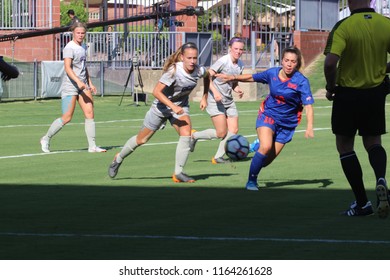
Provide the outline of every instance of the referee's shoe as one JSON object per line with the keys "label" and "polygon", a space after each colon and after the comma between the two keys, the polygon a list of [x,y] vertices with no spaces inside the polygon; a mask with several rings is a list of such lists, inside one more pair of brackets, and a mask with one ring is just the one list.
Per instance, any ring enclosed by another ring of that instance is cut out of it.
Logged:
{"label": "referee's shoe", "polygon": [[377,183],[376,187],[377,201],[377,213],[380,218],[386,218],[389,214],[390,210],[390,206],[389,201],[390,200],[389,196],[389,192],[387,186],[386,180],[382,178],[380,178]]}

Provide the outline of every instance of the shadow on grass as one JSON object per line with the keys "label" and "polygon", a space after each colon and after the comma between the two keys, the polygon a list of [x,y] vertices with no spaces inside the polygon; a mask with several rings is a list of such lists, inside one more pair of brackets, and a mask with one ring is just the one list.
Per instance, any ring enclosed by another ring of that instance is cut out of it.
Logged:
{"label": "shadow on grass", "polygon": [[[209,174],[205,174],[190,176],[193,178],[197,181],[205,180],[212,177],[228,177],[236,175],[238,175],[238,173],[221,174],[215,173],[211,173]],[[162,176],[158,177],[154,176],[146,177],[145,176],[141,177],[131,176],[133,177],[122,177],[112,179],[114,180],[129,180],[131,179],[136,180],[140,179],[142,180],[146,179],[159,180],[168,180],[172,178],[172,176]]]}
{"label": "shadow on grass", "polygon": [[291,186],[298,186],[307,185],[320,184],[319,188],[327,188],[328,186],[333,184],[333,180],[329,179],[315,179],[313,180],[292,180],[276,182],[275,181],[269,182],[265,182],[265,187],[268,188],[282,187]]}
{"label": "shadow on grass", "polygon": [[[390,248],[390,223],[375,216],[353,217],[340,216],[339,212],[348,206],[353,196],[351,191],[321,188],[299,189],[301,181],[296,181],[296,188],[262,188],[257,192],[249,192],[241,188],[232,188],[199,186],[181,188],[148,186],[119,187],[96,185],[87,186],[67,185],[0,185],[0,259],[276,259],[387,259]],[[372,200],[376,196],[373,190],[367,193]]]}

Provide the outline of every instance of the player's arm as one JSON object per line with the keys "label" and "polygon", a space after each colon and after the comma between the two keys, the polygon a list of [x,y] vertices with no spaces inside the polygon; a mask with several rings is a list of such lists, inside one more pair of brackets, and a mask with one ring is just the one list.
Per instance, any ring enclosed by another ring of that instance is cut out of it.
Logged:
{"label": "player's arm", "polygon": [[219,73],[221,74],[216,74],[216,77],[221,79],[226,82],[232,81],[235,82],[254,82],[253,75],[251,74],[232,75],[225,74]]}
{"label": "player's arm", "polygon": [[93,94],[96,94],[97,90],[93,83],[92,82],[92,81],[89,74],[87,67],[86,69],[86,75],[88,83],[88,85]]}
{"label": "player's arm", "polygon": [[337,65],[338,62],[340,58],[339,56],[331,53],[327,53],[324,63],[324,73],[326,81],[326,92],[327,90],[326,96],[328,100],[333,100],[334,95],[336,86]]}
{"label": "player's arm", "polygon": [[207,107],[207,103],[208,93],[210,86],[211,82],[210,81],[210,76],[209,71],[206,71],[206,73],[203,79],[203,85],[204,90],[202,98],[199,106],[202,111]]}
{"label": "player's arm", "polygon": [[77,75],[74,72],[72,68],[72,58],[69,57],[65,57],[64,60],[64,65],[65,71],[69,78],[74,81],[77,85],[79,90],[83,90],[87,88],[87,85],[79,79]]}
{"label": "player's arm", "polygon": [[166,86],[165,84],[159,81],[155,87],[153,91],[153,96],[157,99],[162,103],[168,107],[172,109],[173,112],[179,115],[184,113],[184,112],[183,108],[173,103],[163,92]]}
{"label": "player's arm", "polygon": [[307,138],[313,138],[314,136],[314,127],[313,129],[314,121],[314,110],[312,105],[310,104],[311,105],[306,105],[304,106],[306,115],[307,122],[307,126],[305,134],[306,139]]}
{"label": "player's arm", "polygon": [[238,84],[239,83],[236,83],[234,88],[232,89],[237,93],[238,93],[239,98],[242,98],[244,93],[244,92],[240,87]]}
{"label": "player's arm", "polygon": [[222,100],[222,96],[220,92],[218,91],[213,82],[216,76],[216,72],[212,69],[209,69],[209,74],[211,78],[210,84],[209,88],[210,90],[213,94],[214,98],[216,102],[220,102]]}

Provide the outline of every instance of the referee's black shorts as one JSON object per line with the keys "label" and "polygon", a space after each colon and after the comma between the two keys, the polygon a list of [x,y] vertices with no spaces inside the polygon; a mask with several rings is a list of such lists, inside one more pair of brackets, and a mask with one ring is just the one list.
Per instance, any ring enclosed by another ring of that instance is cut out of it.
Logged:
{"label": "referee's black shorts", "polygon": [[361,89],[341,87],[337,88],[333,103],[331,122],[332,126],[332,132],[337,135],[350,136],[355,136],[357,132],[361,136],[374,136],[381,135],[386,133],[385,106],[387,91],[384,84],[382,84],[374,88],[366,89]]}

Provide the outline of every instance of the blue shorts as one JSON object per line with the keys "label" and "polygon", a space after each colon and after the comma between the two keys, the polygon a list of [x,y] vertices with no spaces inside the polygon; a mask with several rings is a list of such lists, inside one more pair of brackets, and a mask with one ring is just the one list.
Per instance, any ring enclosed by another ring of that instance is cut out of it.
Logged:
{"label": "blue shorts", "polygon": [[74,96],[70,95],[69,95],[62,97],[61,108],[62,106],[62,114],[64,114],[69,111],[69,108],[71,104],[72,98]]}
{"label": "blue shorts", "polygon": [[274,119],[262,113],[263,114],[259,114],[256,123],[256,129],[260,127],[267,127],[271,128],[274,133],[274,141],[280,143],[285,144],[291,141],[295,132],[295,128],[288,128],[281,126],[277,124],[276,123]]}

